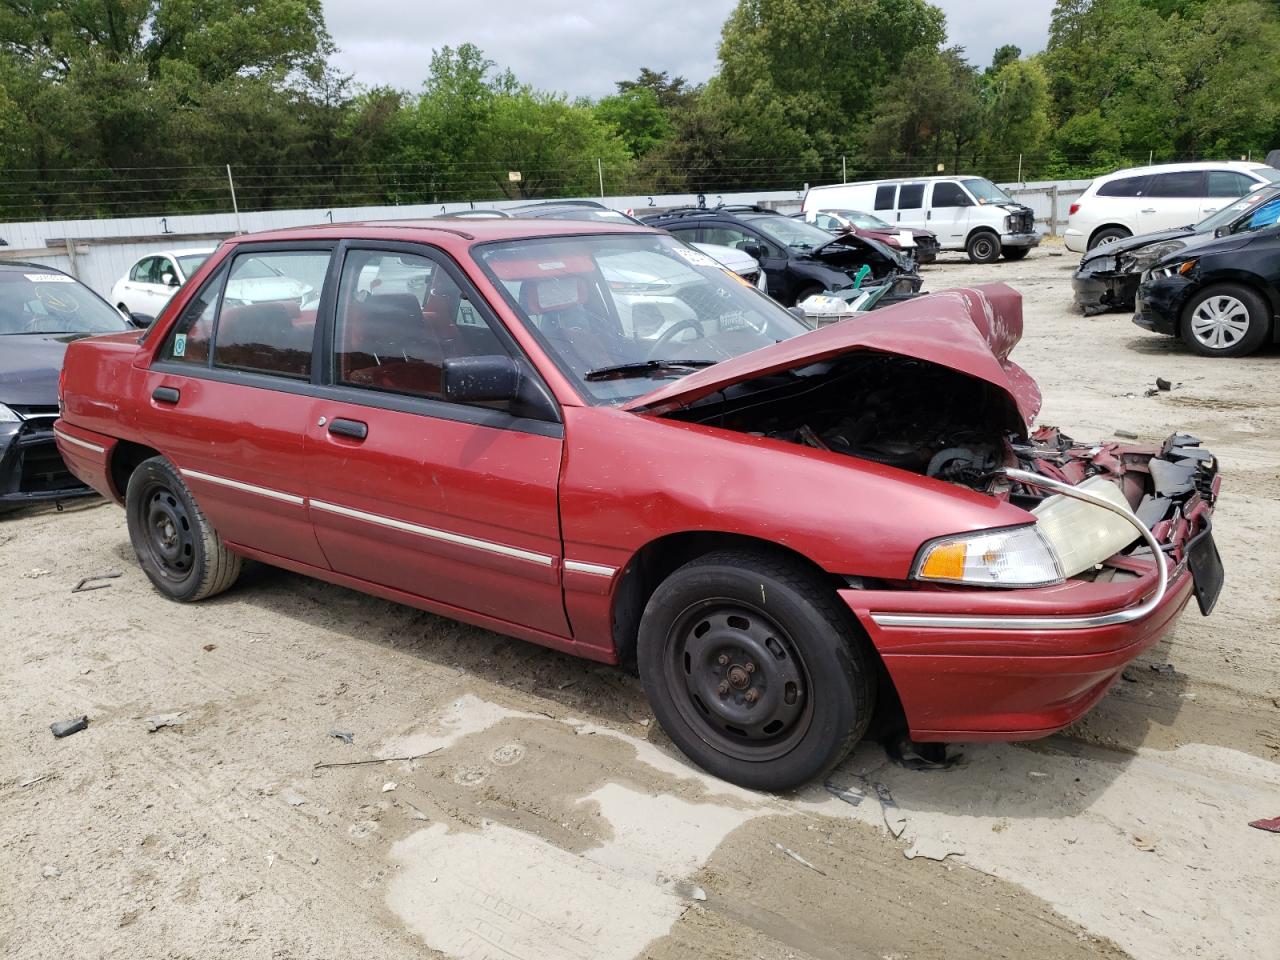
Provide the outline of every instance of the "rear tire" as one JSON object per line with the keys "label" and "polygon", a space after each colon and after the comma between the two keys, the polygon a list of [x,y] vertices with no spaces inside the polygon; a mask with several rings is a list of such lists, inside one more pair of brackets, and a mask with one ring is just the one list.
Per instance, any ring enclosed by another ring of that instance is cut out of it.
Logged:
{"label": "rear tire", "polygon": [[199,508],[177,470],[164,457],[153,457],[141,463],[129,477],[126,493],[126,513],[131,542],[142,568],[154,585],[169,598],[182,602],[192,602],[208,598],[224,591],[234,584],[241,570],[241,558],[227,549]]}
{"label": "rear tire", "polygon": [[1024,259],[1030,254],[1030,248],[1026,247],[1006,247],[1002,249],[1002,256],[1009,261],[1019,261]]}
{"label": "rear tire", "polygon": [[1099,246],[1109,243],[1130,238],[1132,234],[1130,231],[1122,227],[1107,227],[1096,232],[1091,238],[1087,249],[1092,250]]}
{"label": "rear tire", "polygon": [[747,788],[774,791],[790,789],[820,776],[843,759],[868,728],[875,704],[875,672],[867,641],[832,589],[795,559],[762,551],[727,550],[709,554],[682,566],[661,583],[648,601],[640,625],[636,656],[643,685],[661,727],[691,760],[715,776]]}
{"label": "rear tire", "polygon": [[966,252],[971,262],[977,264],[985,264],[994,262],[999,258],[1001,250],[999,238],[995,233],[985,230],[974,233],[966,243]]}
{"label": "rear tire", "polygon": [[1272,315],[1264,298],[1250,288],[1235,284],[1215,284],[1202,291],[1190,300],[1183,312],[1181,327],[1182,340],[1194,351],[1203,356],[1232,358],[1248,355],[1260,349],[1267,340],[1271,329]]}

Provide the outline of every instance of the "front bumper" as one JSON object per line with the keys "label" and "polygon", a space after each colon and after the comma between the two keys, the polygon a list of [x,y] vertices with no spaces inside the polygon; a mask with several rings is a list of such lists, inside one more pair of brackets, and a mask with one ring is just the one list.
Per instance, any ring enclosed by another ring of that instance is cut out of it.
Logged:
{"label": "front bumper", "polygon": [[1036,231],[1029,232],[1003,233],[1000,237],[1001,247],[1033,248],[1039,245],[1042,239],[1040,233]]}
{"label": "front bumper", "polygon": [[920,741],[1019,740],[1045,736],[1075,721],[1100,700],[1125,666],[1168,633],[1190,597],[1198,593],[1202,611],[1210,611],[1221,585],[1221,566],[1211,536],[1211,515],[1220,484],[1216,460],[1193,438],[1175,434],[1162,448],[1098,445],[1079,458],[1066,448],[1053,464],[1052,448],[1043,447],[1046,469],[1004,471],[1017,482],[1064,492],[1073,490],[1086,463],[1105,468],[1142,503],[1127,518],[1142,534],[1145,547],[1107,559],[1097,572],[1048,587],[1023,590],[988,590],[971,588],[847,590],[839,593],[878,650],[901,700],[912,738]]}
{"label": "front bumper", "polygon": [[1179,336],[1180,318],[1184,308],[1198,288],[1198,282],[1185,276],[1172,277],[1148,278],[1142,281],[1135,297],[1135,311],[1133,322],[1144,329],[1170,336]]}
{"label": "front bumper", "polygon": [[64,500],[92,494],[93,490],[76,478],[70,471],[55,445],[52,416],[38,416],[18,422],[0,422],[0,506],[5,508],[43,502]]}
{"label": "front bumper", "polygon": [[[1089,316],[1113,310],[1134,310],[1136,295],[1141,279],[1139,274],[1112,269],[1093,269],[1083,263],[1073,277],[1073,300],[1084,315]],[[1114,258],[1107,258],[1114,266]]]}

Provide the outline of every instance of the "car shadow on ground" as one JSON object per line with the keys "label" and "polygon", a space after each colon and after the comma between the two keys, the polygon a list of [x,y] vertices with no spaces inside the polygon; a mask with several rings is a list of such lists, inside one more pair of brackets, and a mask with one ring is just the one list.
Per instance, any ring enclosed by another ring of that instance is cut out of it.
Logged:
{"label": "car shadow on ground", "polygon": [[[207,603],[222,605],[248,604],[262,611],[301,622],[314,620],[357,643],[373,644],[458,674],[548,702],[548,715],[581,718],[649,741],[694,771],[653,719],[638,677],[629,669],[592,662],[262,564],[248,564],[235,589]],[[1135,682],[1122,681],[1085,719],[1057,736],[1025,744],[980,743],[950,746],[949,754],[963,753],[962,761],[946,770],[916,770],[900,765],[881,744],[866,742],[832,774],[833,782],[886,779],[909,791],[902,801],[926,806],[935,812],[1002,817],[1068,817],[1087,809],[1134,758],[1155,728],[1171,726],[1183,702],[1179,695],[1187,682],[1181,675],[1153,672],[1146,663],[1163,663],[1167,653],[1159,646],[1131,669]],[[1056,781],[1087,757],[1089,773],[1064,790],[1037,791],[1036,771],[1057,767]],[[792,794],[795,799],[811,798],[822,785],[811,785]],[[1137,690],[1163,686],[1160,696],[1138,698]]]}

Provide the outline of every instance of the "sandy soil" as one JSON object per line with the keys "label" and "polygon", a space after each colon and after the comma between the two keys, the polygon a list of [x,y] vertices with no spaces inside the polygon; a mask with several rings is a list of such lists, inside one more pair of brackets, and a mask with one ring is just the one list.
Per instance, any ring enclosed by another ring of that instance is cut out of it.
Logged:
{"label": "sandy soil", "polygon": [[[254,567],[231,594],[191,608],[162,601],[135,566],[120,510],[97,503],[0,519],[0,576],[5,584],[0,675],[0,955],[27,958],[583,958],[896,958],[1280,958],[1280,837],[1247,828],[1247,820],[1280,815],[1280,546],[1280,385],[1275,351],[1247,360],[1209,362],[1114,315],[1083,320],[1069,311],[1070,256],[1046,247],[1022,263],[977,268],[953,259],[926,271],[930,289],[995,278],[1013,283],[1026,297],[1026,337],[1015,355],[1042,383],[1047,421],[1080,438],[1196,432],[1221,456],[1227,481],[1216,524],[1229,582],[1214,618],[1188,613],[1084,722],[1039,744],[966,746],[964,763],[944,773],[905,770],[865,744],[823,785],[778,798],[735,790],[690,768],[655,727],[634,677],[269,568]],[[55,742],[47,724],[86,712],[88,731]],[[69,593],[80,577],[111,570],[124,574],[100,592]],[[147,716],[176,713],[182,724],[148,732]],[[1182,386],[1152,398],[1143,394],[1159,375]],[[418,759],[315,768],[318,764],[429,754]]]}

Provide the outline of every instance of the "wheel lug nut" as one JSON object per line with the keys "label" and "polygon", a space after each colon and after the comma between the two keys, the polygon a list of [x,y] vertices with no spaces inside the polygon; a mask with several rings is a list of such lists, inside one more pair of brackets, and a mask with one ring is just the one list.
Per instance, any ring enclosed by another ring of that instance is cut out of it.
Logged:
{"label": "wheel lug nut", "polygon": [[730,687],[727,682],[721,682],[718,687],[718,691],[721,696],[725,696],[729,693]]}
{"label": "wheel lug nut", "polygon": [[754,689],[750,689],[744,695],[744,699],[749,703],[755,703],[759,698],[759,692]]}
{"label": "wheel lug nut", "polygon": [[725,654],[721,654],[717,661],[719,665],[723,666],[727,666],[730,662],[730,658]]}
{"label": "wheel lug nut", "polygon": [[756,669],[755,665],[751,662],[746,662],[744,669],[749,673],[754,673]]}

